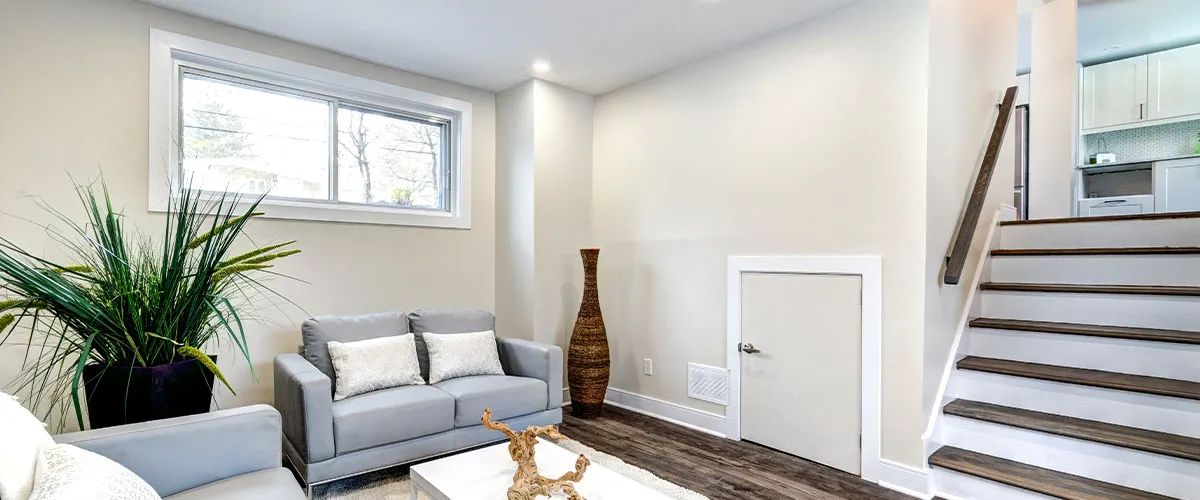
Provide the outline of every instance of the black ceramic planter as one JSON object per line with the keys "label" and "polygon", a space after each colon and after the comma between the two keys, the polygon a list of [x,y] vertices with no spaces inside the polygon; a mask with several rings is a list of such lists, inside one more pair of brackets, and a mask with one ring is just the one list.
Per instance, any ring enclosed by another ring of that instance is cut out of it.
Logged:
{"label": "black ceramic planter", "polygon": [[[205,413],[209,411],[213,392],[214,374],[195,359],[151,367],[104,367],[100,365],[88,365],[84,367],[84,382],[89,420],[92,429]],[[210,355],[214,362],[217,356]]]}

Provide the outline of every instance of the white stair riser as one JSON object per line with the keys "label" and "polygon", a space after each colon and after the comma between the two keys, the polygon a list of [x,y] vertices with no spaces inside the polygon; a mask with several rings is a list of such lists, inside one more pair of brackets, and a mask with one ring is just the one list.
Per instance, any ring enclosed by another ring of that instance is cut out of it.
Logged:
{"label": "white stair riser", "polygon": [[981,313],[983,317],[1092,324],[1113,325],[1189,330],[1200,330],[1200,297],[1182,297],[1135,295],[986,291],[976,296],[982,299]]}
{"label": "white stair riser", "polygon": [[955,370],[948,385],[944,404],[956,398],[989,403],[1175,434],[1200,438],[1200,401],[1084,386],[965,370]]}
{"label": "white stair riser", "polygon": [[1185,380],[1200,381],[1200,346],[1092,337],[984,329],[971,329],[968,334],[972,337],[969,346],[969,354],[976,356],[1107,371]]}
{"label": "white stair riser", "polygon": [[1015,225],[1001,226],[999,233],[999,248],[1009,249],[1034,248],[1128,247],[1143,246],[1200,246],[1200,219],[1169,219],[1165,220],[1137,221]]}
{"label": "white stair riser", "polygon": [[991,259],[991,281],[1002,282],[1092,284],[1171,285],[1194,286],[1200,285],[1200,255],[1168,255],[1146,256],[1124,255],[1091,256],[998,256]]}
{"label": "white stair riser", "polygon": [[1007,426],[947,415],[943,421],[942,438],[949,445],[1036,466],[1187,500],[1200,500],[1200,462],[1170,457]]}
{"label": "white stair riser", "polygon": [[961,473],[936,467],[932,467],[934,493],[938,496],[951,500],[1053,500],[1053,497],[1046,496]]}

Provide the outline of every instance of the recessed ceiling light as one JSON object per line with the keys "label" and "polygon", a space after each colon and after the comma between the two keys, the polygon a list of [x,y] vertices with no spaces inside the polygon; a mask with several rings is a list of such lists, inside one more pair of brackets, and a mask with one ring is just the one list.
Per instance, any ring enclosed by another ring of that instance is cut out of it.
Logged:
{"label": "recessed ceiling light", "polygon": [[537,72],[542,73],[549,71],[551,67],[549,63],[545,61],[535,61],[532,66],[533,70]]}

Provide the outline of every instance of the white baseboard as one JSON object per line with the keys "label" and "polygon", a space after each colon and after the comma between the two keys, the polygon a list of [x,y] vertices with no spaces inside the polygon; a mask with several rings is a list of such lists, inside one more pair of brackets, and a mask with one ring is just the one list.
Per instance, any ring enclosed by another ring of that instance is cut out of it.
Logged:
{"label": "white baseboard", "polygon": [[726,420],[725,416],[691,408],[674,403],[610,387],[607,391],[605,403],[665,421],[720,437],[725,438]]}
{"label": "white baseboard", "polygon": [[[727,425],[725,416],[691,408],[678,404],[614,388],[608,387],[604,403],[620,408],[695,430],[724,438],[728,436],[723,432]],[[564,407],[569,406],[570,402],[569,390],[564,388]]]}
{"label": "white baseboard", "polygon": [[929,470],[919,469],[885,459],[880,459],[878,470],[879,476],[877,483],[881,486],[911,496],[925,500],[933,499],[933,495],[929,493]]}

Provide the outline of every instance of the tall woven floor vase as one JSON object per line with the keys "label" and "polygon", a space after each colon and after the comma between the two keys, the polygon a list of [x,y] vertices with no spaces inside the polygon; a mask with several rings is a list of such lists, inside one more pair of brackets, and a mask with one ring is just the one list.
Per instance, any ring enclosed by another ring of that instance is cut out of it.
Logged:
{"label": "tall woven floor vase", "polygon": [[600,416],[610,376],[610,355],[608,341],[599,303],[596,274],[599,248],[580,249],[584,267],[585,285],[580,308],[570,341],[568,353],[568,379],[573,415],[580,418],[595,418]]}

